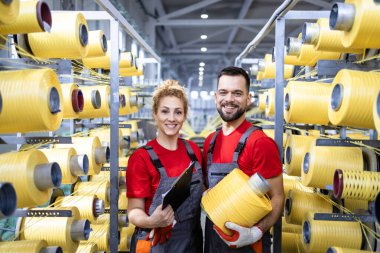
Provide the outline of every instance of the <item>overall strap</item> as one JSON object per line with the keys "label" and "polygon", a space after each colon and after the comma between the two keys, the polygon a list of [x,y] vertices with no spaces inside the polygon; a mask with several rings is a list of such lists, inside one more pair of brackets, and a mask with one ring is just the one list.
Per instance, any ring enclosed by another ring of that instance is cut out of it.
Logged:
{"label": "overall strap", "polygon": [[191,161],[198,161],[198,160],[192,148],[191,149],[191,145],[188,142],[183,139],[180,139],[185,146],[187,153]]}
{"label": "overall strap", "polygon": [[236,164],[240,153],[243,149],[245,145],[248,138],[251,134],[253,132],[256,130],[261,129],[261,128],[255,126],[251,126],[251,127],[247,129],[243,135],[241,137],[238,143],[233,155],[233,159],[232,161],[233,163],[235,162]]}
{"label": "overall strap", "polygon": [[151,146],[143,146],[143,147],[148,153],[151,161],[154,166],[161,175],[161,171],[165,171],[164,167],[156,154]]}
{"label": "overall strap", "polygon": [[221,127],[217,128],[211,140],[209,148],[207,155],[208,160],[207,163],[208,167],[212,162],[212,153],[215,145],[215,141],[217,136],[219,133],[221,129]]}

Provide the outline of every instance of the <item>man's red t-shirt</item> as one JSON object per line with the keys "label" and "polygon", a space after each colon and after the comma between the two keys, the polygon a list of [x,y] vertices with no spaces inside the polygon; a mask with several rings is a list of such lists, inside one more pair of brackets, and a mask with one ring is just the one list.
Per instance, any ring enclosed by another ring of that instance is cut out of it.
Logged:
{"label": "man's red t-shirt", "polygon": [[[145,210],[147,214],[148,212],[154,196],[159,184],[160,179],[160,175],[152,163],[148,153],[144,148],[138,149],[130,156],[126,173],[127,193],[128,198],[145,198]],[[186,148],[182,141],[178,140],[178,148],[174,152],[163,147],[155,139],[148,142],[146,146],[151,146],[157,155],[165,169],[168,177],[177,177],[187,168],[190,163],[190,159],[187,153]],[[198,146],[193,141],[186,141],[189,142],[200,164],[202,160],[202,155]]]}
{"label": "man's red t-shirt", "polygon": [[[276,143],[261,130],[255,130],[248,138],[244,148],[243,149],[240,154],[237,162],[240,169],[246,174],[250,176],[257,172],[266,179],[274,177],[282,173],[282,167]],[[241,137],[248,128],[253,125],[246,120],[230,134],[225,136],[221,130],[216,138],[212,158],[213,163],[231,163],[233,158],[233,153]],[[204,144],[203,165],[205,175],[207,175],[207,152],[208,152],[211,140],[215,132],[207,137]]]}

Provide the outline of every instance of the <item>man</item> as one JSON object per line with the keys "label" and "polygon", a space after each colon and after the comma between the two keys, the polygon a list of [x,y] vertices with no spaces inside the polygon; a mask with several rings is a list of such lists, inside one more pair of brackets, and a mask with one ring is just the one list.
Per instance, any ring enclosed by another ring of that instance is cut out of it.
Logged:
{"label": "man", "polygon": [[248,75],[242,68],[234,67],[226,67],[219,73],[217,91],[215,95],[215,101],[218,112],[223,120],[221,129],[218,129],[207,137],[204,144],[204,168],[207,168],[207,180],[208,188],[212,188],[226,175],[235,168],[239,168],[246,174],[250,176],[258,172],[267,180],[271,187],[268,194],[271,199],[272,211],[250,229],[231,222],[226,222],[225,226],[234,232],[232,236],[226,235],[208,219],[206,220],[205,239],[205,253],[256,252],[270,252],[270,236],[268,231],[275,223],[282,213],[284,196],[282,173],[282,166],[277,147],[274,141],[263,133],[259,128],[252,126],[245,118],[246,110],[251,102],[249,91],[250,80]]}

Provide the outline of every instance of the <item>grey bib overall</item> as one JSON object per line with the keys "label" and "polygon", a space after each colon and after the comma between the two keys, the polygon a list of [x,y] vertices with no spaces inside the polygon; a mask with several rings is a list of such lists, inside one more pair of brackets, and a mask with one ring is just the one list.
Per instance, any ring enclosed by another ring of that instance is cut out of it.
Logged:
{"label": "grey bib overall", "polygon": [[[195,166],[196,172],[192,175],[190,196],[185,201],[175,212],[175,219],[177,222],[173,228],[172,236],[166,243],[157,245],[151,248],[150,253],[203,253],[202,245],[203,243],[202,236],[202,232],[200,224],[200,201],[202,194],[202,186],[203,184],[201,167],[189,143],[181,139],[182,143],[185,145],[189,158],[193,161],[195,161]],[[177,177],[172,178],[168,177],[165,169],[156,154],[150,146],[145,146],[153,164],[159,173],[160,175],[160,182],[149,209],[149,215],[151,215],[154,211],[162,202],[162,194],[168,191]],[[146,229],[136,228],[132,238],[130,253],[135,253],[137,240],[145,240],[146,237],[150,230],[151,229]]]}
{"label": "grey bib overall", "polygon": [[[212,163],[212,156],[215,144],[216,137],[220,132],[220,128],[217,129],[210,143],[209,149],[207,155],[207,166],[208,170],[207,179],[208,188],[212,188],[235,168],[239,168],[237,161],[240,153],[243,149],[248,138],[252,132],[260,128],[252,126],[247,129],[240,139],[236,148],[233,155],[233,159],[231,163]],[[206,218],[205,234],[205,242],[204,253],[250,253],[255,252],[249,245],[247,246],[235,249],[229,247],[219,236],[214,230],[212,221]],[[270,237],[269,233],[265,233],[262,239],[263,244],[263,252],[270,252]],[[264,248],[268,248],[267,251]]]}

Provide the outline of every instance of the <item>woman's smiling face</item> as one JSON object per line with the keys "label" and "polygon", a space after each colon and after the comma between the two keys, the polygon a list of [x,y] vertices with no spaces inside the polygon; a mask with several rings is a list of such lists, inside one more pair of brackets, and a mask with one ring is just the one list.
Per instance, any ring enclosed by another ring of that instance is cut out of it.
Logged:
{"label": "woman's smiling face", "polygon": [[166,96],[161,99],[159,103],[157,111],[153,114],[158,128],[159,133],[169,136],[174,136],[178,134],[186,118],[184,110],[184,104],[182,100],[174,96]]}

